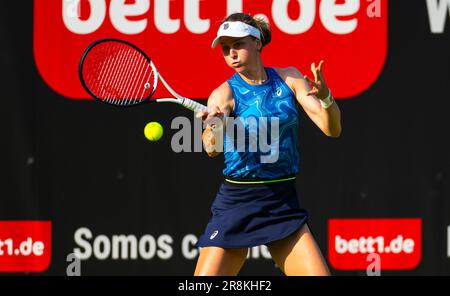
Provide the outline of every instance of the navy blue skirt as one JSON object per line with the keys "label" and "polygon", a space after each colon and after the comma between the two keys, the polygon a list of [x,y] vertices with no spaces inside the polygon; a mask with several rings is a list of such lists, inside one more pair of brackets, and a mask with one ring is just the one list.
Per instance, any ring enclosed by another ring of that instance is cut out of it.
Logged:
{"label": "navy blue skirt", "polygon": [[285,238],[306,224],[308,217],[308,212],[300,207],[296,189],[295,180],[275,183],[252,185],[240,185],[224,182],[221,186],[211,207],[211,217],[204,232],[197,242],[196,247],[215,246],[225,248],[245,248],[269,244],[271,242]]}

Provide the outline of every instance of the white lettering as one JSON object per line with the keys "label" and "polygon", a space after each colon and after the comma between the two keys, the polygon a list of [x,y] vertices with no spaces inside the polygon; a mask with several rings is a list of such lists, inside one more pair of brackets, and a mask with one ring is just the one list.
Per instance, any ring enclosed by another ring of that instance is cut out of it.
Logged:
{"label": "white lettering", "polygon": [[414,250],[414,246],[415,244],[413,240],[411,239],[405,239],[403,243],[403,251],[408,254],[411,254]]}
{"label": "white lettering", "polygon": [[349,34],[353,32],[357,27],[358,22],[357,19],[345,20],[340,20],[336,17],[349,16],[354,14],[359,11],[360,5],[360,0],[348,0],[341,4],[336,4],[334,0],[322,0],[320,4],[320,14],[322,22],[325,28],[329,31],[335,34]]}
{"label": "white lettering", "polygon": [[227,14],[225,15],[229,15],[233,13],[239,13],[243,12],[243,0],[227,0]]}
{"label": "white lettering", "polygon": [[367,240],[367,248],[369,253],[374,253],[375,251],[375,249],[373,245],[374,245],[374,241],[373,237],[369,237]]}
{"label": "white lettering", "polygon": [[121,250],[121,254],[120,258],[123,259],[128,259],[128,255],[132,259],[136,259],[137,257],[137,240],[136,236],[132,235],[124,236],[126,235],[116,235],[112,237],[112,259],[118,259],[119,257],[119,250]]}
{"label": "white lettering", "polygon": [[36,256],[42,256],[44,251],[44,246],[43,242],[39,241],[37,241],[33,243],[33,254]]}
{"label": "white lettering", "polygon": [[106,16],[106,5],[104,0],[88,0],[90,7],[90,17],[86,20],[80,20],[79,13],[75,14],[73,12],[73,7],[79,7],[81,0],[63,0],[62,13],[63,17],[63,21],[67,29],[72,32],[76,34],[89,34],[95,32],[102,24]]}
{"label": "white lettering", "polygon": [[107,236],[103,235],[100,235],[95,238],[93,246],[93,251],[96,258],[100,260],[104,260],[108,258],[110,256],[111,250],[111,245],[110,241]]}
{"label": "white lettering", "polygon": [[[156,255],[161,259],[165,260],[170,258],[174,254],[171,245],[173,241],[172,237],[165,234],[160,236],[156,239],[151,235],[144,235],[139,238],[134,235],[114,235],[110,238],[104,235],[100,235],[93,237],[92,232],[87,228],[81,228],[75,231],[74,239],[79,248],[74,248],[74,252],[80,259],[85,260],[90,258],[93,254],[96,259],[103,260],[109,259],[118,260],[135,260],[139,257],[146,260],[151,259]],[[39,252],[41,246],[35,242],[35,251]]]}
{"label": "white lettering", "polygon": [[[148,27],[150,16],[150,0],[136,0],[128,2],[127,0],[112,0],[108,2],[104,0],[62,0],[62,18],[67,29],[76,34],[90,34],[98,30],[105,22],[107,12],[112,25],[118,32],[123,34],[134,35],[143,33]],[[359,0],[351,0],[341,1],[338,5],[335,0],[272,0],[271,12],[275,25],[283,32],[287,34],[301,34],[310,30],[316,20],[316,10],[319,9],[319,17],[324,27],[333,34],[349,34],[356,30],[358,23],[356,18],[347,18],[357,13],[361,5]],[[162,34],[175,34],[181,29],[181,19],[171,17],[172,5],[181,5],[180,1],[158,0],[153,2],[153,19],[155,28]],[[209,31],[211,27],[211,22],[209,18],[201,18],[201,0],[184,0],[183,22],[187,30],[194,34],[203,34]],[[442,0],[438,5],[437,0],[427,0],[431,23],[432,31],[442,33],[444,28],[447,10],[450,10],[450,0]],[[243,0],[226,0],[226,15],[243,11]],[[381,5],[379,0],[368,0],[375,1],[368,6],[367,13],[369,17],[381,17]],[[299,16],[293,19],[289,16],[289,6],[290,2],[295,2],[300,8]],[[81,4],[89,6],[89,17],[81,19]],[[261,13],[254,14],[267,19],[267,16]],[[339,19],[346,16],[345,20]]]}
{"label": "white lettering", "polygon": [[384,237],[380,236],[379,236],[375,238],[375,243],[376,243],[378,248],[377,251],[378,253],[382,253],[384,250]]}
{"label": "white lettering", "polygon": [[4,243],[7,247],[7,253],[8,255],[12,255],[13,253],[13,241],[12,239],[8,239],[4,241]]}
{"label": "white lettering", "polygon": [[81,260],[84,260],[90,258],[92,254],[92,248],[89,242],[83,238],[90,239],[92,238],[92,232],[87,228],[80,228],[75,232],[74,239],[76,244],[84,249],[84,251],[83,251],[79,248],[74,248],[74,253],[78,255]]}
{"label": "white lettering", "polygon": [[135,20],[131,21],[126,18],[132,16],[137,16],[145,14],[149,9],[150,5],[150,1],[146,0],[135,0],[133,4],[125,4],[126,0],[113,0],[110,4],[110,15],[111,21],[116,30],[124,34],[137,34],[141,33],[146,29],[147,25],[147,19]]}
{"label": "white lettering", "polygon": [[347,247],[346,240],[341,238],[342,237],[338,235],[336,236],[335,237],[335,249],[337,253],[342,254],[346,253],[347,251]]}
{"label": "white lettering", "polygon": [[182,239],[181,248],[183,256],[187,259],[191,260],[197,257],[199,252],[197,248],[192,248],[196,243],[198,239],[197,238],[196,236],[192,234],[188,234]]}
{"label": "white lettering", "polygon": [[171,236],[167,235],[162,235],[158,238],[157,242],[160,249],[157,252],[158,257],[161,259],[166,260],[173,256],[173,251],[171,245],[173,242],[173,240]]}
{"label": "white lettering", "polygon": [[390,250],[395,254],[397,254],[401,252],[402,251],[402,247],[403,237],[400,235],[399,234],[396,238],[391,241],[390,246]]}
{"label": "white lettering", "polygon": [[25,241],[22,242],[19,247],[20,253],[20,254],[24,256],[28,256],[31,255],[32,251],[32,240],[29,236]]}
{"label": "white lettering", "polygon": [[367,243],[366,239],[364,237],[360,237],[359,240],[359,252],[364,253],[362,254],[367,253],[366,243]]}
{"label": "white lettering", "polygon": [[185,24],[189,31],[195,34],[200,34],[204,33],[208,31],[210,27],[210,20],[200,19],[200,5],[199,0],[185,0],[185,12],[184,10]]}
{"label": "white lettering", "polygon": [[[348,252],[352,254],[362,253],[360,254],[371,253],[391,253],[398,254],[402,252],[409,254],[413,253],[415,244],[414,240],[409,238],[405,239],[402,235],[399,235],[390,241],[390,243],[384,249],[384,242],[385,238],[383,236],[379,236],[374,239],[373,237],[361,237],[357,239],[355,238],[347,240],[336,234],[335,239],[335,249],[338,254],[343,254]],[[375,243],[378,246],[375,250]]]}
{"label": "white lettering", "polygon": [[444,29],[447,18],[450,13],[450,0],[426,0],[427,5],[428,13],[430,24],[431,32],[435,34],[440,34],[444,33]]}
{"label": "white lettering", "polygon": [[[80,17],[81,13],[81,2],[80,2],[76,0],[64,0],[68,3],[65,4],[66,5],[66,9],[65,12],[66,12],[68,17]],[[64,3],[62,4],[64,5]]]}
{"label": "white lettering", "polygon": [[142,236],[139,242],[139,252],[140,256],[144,259],[149,259],[153,258],[156,252],[156,242],[152,235],[145,235],[143,236]]}
{"label": "white lettering", "polygon": [[171,34],[175,33],[179,30],[180,26],[180,19],[170,19],[170,0],[159,0],[154,2],[155,10],[155,24],[158,30],[163,33],[167,34]]}
{"label": "white lettering", "polygon": [[275,23],[282,32],[289,34],[300,34],[305,32],[309,30],[312,26],[314,22],[316,9],[315,0],[297,0],[300,6],[300,13],[299,17],[295,20],[291,19],[288,14],[288,5],[290,0],[274,0],[272,3],[272,16]]}
{"label": "white lettering", "polygon": [[348,245],[348,249],[349,253],[354,254],[358,253],[358,240],[356,239],[351,239],[350,241],[349,239]]}

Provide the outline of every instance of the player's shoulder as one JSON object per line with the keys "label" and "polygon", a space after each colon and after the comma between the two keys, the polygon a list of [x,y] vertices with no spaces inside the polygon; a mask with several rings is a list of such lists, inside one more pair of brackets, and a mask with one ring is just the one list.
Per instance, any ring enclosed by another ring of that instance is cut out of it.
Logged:
{"label": "player's shoulder", "polygon": [[210,97],[217,97],[223,99],[227,99],[232,97],[232,91],[230,86],[226,81],[213,90]]}
{"label": "player's shoulder", "polygon": [[216,88],[219,92],[230,93],[232,92],[230,85],[227,81],[226,81],[221,84],[221,85]]}
{"label": "player's shoulder", "polygon": [[224,82],[212,91],[209,97],[208,101],[218,104],[224,103],[231,100],[232,98],[232,91],[230,85],[226,82]]}
{"label": "player's shoulder", "polygon": [[280,68],[273,68],[282,79],[286,81],[288,79],[295,78],[299,79],[304,78],[302,73],[295,67],[293,66],[288,66],[290,67]]}
{"label": "player's shoulder", "polygon": [[299,84],[300,81],[305,79],[303,75],[296,67],[290,66],[291,67],[281,68],[274,68],[275,70],[278,74],[291,89],[294,93],[295,94],[297,93],[299,85],[303,85],[301,83]]}

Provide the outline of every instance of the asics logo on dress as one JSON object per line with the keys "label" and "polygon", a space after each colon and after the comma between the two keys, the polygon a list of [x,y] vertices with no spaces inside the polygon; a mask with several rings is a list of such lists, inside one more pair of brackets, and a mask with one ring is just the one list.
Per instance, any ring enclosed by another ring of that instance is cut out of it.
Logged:
{"label": "asics logo on dress", "polygon": [[215,238],[217,236],[218,232],[218,229],[217,231],[216,229],[210,237],[211,240]]}
{"label": "asics logo on dress", "polygon": [[280,97],[282,94],[282,90],[279,86],[276,91],[277,96]]}

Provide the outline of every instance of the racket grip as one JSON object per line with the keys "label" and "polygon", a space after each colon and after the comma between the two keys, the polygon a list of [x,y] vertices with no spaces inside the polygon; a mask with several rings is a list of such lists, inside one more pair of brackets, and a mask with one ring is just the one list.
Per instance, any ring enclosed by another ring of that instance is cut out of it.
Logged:
{"label": "racket grip", "polygon": [[192,111],[196,112],[204,110],[207,110],[207,106],[204,105],[189,99],[185,98],[183,101],[182,105],[188,109],[192,110]]}

